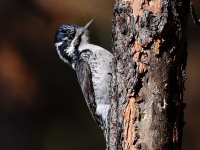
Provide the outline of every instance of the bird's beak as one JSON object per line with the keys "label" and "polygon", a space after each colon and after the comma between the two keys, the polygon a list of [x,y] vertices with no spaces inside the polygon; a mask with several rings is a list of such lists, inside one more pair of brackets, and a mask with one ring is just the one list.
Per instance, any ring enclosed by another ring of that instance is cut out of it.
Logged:
{"label": "bird's beak", "polygon": [[83,28],[82,32],[83,32],[88,29],[93,22],[94,20],[94,18],[90,20]]}
{"label": "bird's beak", "polygon": [[82,30],[81,31],[77,33],[77,35],[74,40],[76,43],[80,43],[77,41],[81,39],[78,38],[80,37],[84,34],[85,30],[87,30],[93,22],[94,18],[92,19],[83,27],[82,26]]}

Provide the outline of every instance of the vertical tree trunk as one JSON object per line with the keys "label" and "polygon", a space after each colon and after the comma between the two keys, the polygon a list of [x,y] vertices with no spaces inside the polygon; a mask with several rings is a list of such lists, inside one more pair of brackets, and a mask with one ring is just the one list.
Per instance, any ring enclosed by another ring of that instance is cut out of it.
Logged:
{"label": "vertical tree trunk", "polygon": [[139,149],[146,150],[163,150],[167,149],[172,150],[181,149],[183,122],[183,108],[184,110],[183,95],[186,63],[187,59],[187,48],[186,29],[187,17],[189,10],[189,0],[116,0],[114,5],[113,24],[113,33],[114,73],[112,85],[113,89],[112,96],[112,103],[110,113],[110,126],[109,139],[107,146],[107,150],[135,150]]}

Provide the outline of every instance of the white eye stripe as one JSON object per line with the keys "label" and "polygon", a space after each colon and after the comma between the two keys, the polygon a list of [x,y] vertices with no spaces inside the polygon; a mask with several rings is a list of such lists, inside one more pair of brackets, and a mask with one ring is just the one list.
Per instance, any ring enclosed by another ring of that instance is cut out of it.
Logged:
{"label": "white eye stripe", "polygon": [[63,41],[68,40],[72,40],[73,38],[73,36],[71,35],[67,36],[69,37],[65,37],[62,39]]}
{"label": "white eye stripe", "polygon": [[68,37],[66,37],[61,40],[68,40]]}

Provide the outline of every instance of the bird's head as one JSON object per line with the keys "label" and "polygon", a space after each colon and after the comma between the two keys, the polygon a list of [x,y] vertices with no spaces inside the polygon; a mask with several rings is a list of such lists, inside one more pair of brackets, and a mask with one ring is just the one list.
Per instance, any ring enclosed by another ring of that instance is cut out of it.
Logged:
{"label": "bird's head", "polygon": [[72,61],[77,58],[79,54],[79,50],[78,49],[81,44],[87,43],[88,39],[87,32],[87,30],[92,23],[93,21],[93,19],[91,19],[84,27],[80,27],[76,25],[70,24],[61,25],[58,29],[55,36],[55,46],[59,56],[62,60],[70,65],[72,65]]}

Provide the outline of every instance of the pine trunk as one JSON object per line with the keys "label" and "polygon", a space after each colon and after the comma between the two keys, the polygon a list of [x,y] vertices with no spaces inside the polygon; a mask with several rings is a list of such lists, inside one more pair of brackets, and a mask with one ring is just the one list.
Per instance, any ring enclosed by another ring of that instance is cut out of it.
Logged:
{"label": "pine trunk", "polygon": [[109,139],[107,145],[107,150],[136,150],[140,149],[145,150],[176,150],[181,149],[183,123],[183,112],[184,106],[183,99],[184,83],[186,78],[185,73],[187,57],[187,38],[186,34],[187,18],[189,10],[189,0],[115,0],[113,16],[113,46],[114,60],[113,64],[114,68],[114,72],[112,85],[113,89],[112,94],[112,103],[110,113],[110,124]]}

